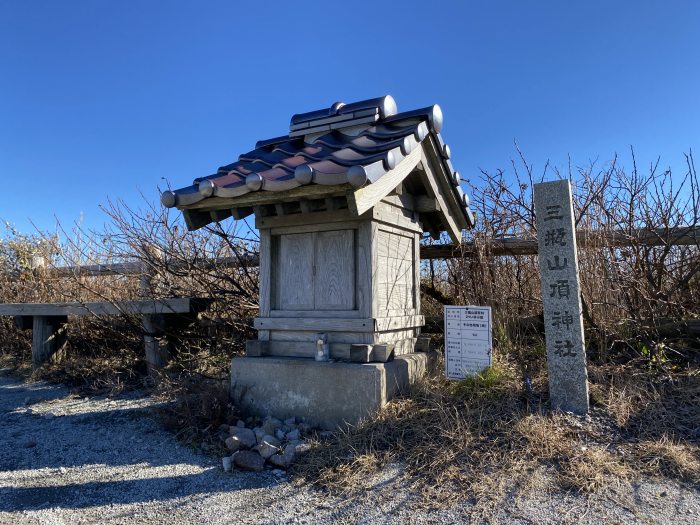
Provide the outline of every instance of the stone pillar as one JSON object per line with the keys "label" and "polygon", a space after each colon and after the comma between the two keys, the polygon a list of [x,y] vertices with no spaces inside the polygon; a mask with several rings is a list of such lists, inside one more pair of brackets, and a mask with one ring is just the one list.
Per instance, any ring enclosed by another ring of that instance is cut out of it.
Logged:
{"label": "stone pillar", "polygon": [[588,413],[589,405],[586,360],[575,232],[571,188],[568,179],[534,185],[534,199],[537,222],[539,263],[543,301],[550,397],[552,408],[581,414]]}

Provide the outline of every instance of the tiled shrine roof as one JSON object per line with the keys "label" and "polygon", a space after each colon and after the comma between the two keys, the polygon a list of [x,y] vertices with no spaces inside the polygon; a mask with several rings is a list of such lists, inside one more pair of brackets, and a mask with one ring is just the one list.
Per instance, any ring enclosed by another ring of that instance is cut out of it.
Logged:
{"label": "tiled shrine roof", "polygon": [[238,160],[220,167],[213,174],[195,179],[192,185],[162,193],[161,201],[167,207],[206,209],[207,200],[235,199],[252,192],[285,192],[304,185],[349,185],[350,189],[358,189],[378,182],[388,173],[395,169],[415,150],[431,140],[444,172],[450,180],[449,184],[463,216],[458,222],[469,227],[474,223],[467,196],[460,187],[460,177],[451,164],[450,149],[440,134],[443,122],[442,112],[438,105],[399,113],[394,99],[390,96],[347,104],[338,101],[329,108],[295,115],[291,118],[289,134],[276,138],[258,141],[254,149],[239,156]]}

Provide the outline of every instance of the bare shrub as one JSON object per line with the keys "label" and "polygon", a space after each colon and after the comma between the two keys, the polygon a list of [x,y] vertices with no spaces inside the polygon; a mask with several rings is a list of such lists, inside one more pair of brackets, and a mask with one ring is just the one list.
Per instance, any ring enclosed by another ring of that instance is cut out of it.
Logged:
{"label": "bare shrub", "polygon": [[444,302],[491,305],[494,310],[496,324],[503,327],[514,346],[529,342],[528,333],[542,310],[537,258],[533,255],[493,256],[494,240],[511,237],[534,239],[537,233],[532,195],[532,185],[550,175],[567,176],[573,183],[576,226],[585,236],[579,236],[579,258],[583,311],[589,345],[589,356],[600,361],[638,359],[663,368],[698,358],[698,339],[689,335],[687,322],[700,316],[697,297],[700,290],[700,253],[697,243],[676,245],[679,234],[695,234],[700,218],[700,196],[697,172],[690,154],[686,156],[687,172],[679,179],[653,165],[643,176],[634,162],[631,170],[627,170],[615,159],[601,167],[596,161],[561,174],[547,165],[538,177],[521,154],[509,173],[482,171],[481,181],[472,185],[473,205],[478,218],[477,227],[469,233],[468,256],[430,265],[430,276],[423,279],[433,301],[445,298]]}
{"label": "bare shrub", "polygon": [[[257,239],[242,220],[225,226],[218,224],[193,232],[187,232],[179,213],[146,204],[144,209],[133,209],[122,203],[109,203],[104,209],[110,221],[103,231],[86,230],[78,223],[68,230],[59,225],[57,235],[24,236],[11,230],[0,245],[0,299],[4,302],[117,301],[144,298],[188,297],[206,299],[207,308],[195,317],[187,315],[169,317],[162,338],[174,355],[168,374],[176,376],[193,374],[209,377],[218,377],[226,373],[231,355],[242,350],[244,340],[252,336],[249,320],[257,310]],[[111,381],[105,375],[110,368],[114,371],[112,382],[118,390],[127,377],[137,386],[143,386],[139,376],[145,372],[143,349],[144,328],[140,316],[125,315],[120,317],[83,316],[72,318],[67,331],[69,346],[66,359],[61,366],[45,367],[42,373],[49,377],[57,377],[63,371],[63,379],[72,383],[89,382],[92,378],[98,391]],[[13,329],[12,319],[2,318],[2,328],[9,336],[2,353],[16,365],[30,360],[28,333]],[[123,263],[125,270],[121,272],[89,272],[79,267]],[[32,260],[44,261],[44,267],[32,268]]]}

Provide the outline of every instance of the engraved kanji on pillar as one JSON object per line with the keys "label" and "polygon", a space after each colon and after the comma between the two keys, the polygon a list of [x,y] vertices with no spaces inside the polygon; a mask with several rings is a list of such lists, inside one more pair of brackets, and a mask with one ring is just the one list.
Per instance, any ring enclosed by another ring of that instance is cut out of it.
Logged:
{"label": "engraved kanji on pillar", "polygon": [[581,414],[588,412],[589,403],[586,360],[575,231],[573,212],[571,186],[568,180],[534,184],[534,198],[537,221],[539,262],[544,310],[545,333],[549,379],[550,399],[553,408]]}

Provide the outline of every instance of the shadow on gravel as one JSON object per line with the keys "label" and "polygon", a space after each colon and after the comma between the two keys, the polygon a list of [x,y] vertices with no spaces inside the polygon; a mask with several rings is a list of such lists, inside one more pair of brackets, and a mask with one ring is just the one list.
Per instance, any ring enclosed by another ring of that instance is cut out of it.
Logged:
{"label": "shadow on gravel", "polygon": [[[116,466],[147,462],[155,466],[173,464],[172,458],[166,454],[154,454],[154,449],[168,440],[160,432],[158,424],[150,418],[151,406],[144,406],[99,410],[94,410],[94,399],[89,401],[74,400],[72,409],[78,413],[62,415],[53,412],[44,404],[40,412],[32,408],[39,403],[65,398],[70,392],[65,388],[42,384],[24,384],[15,378],[0,377],[0,471],[29,470],[44,468],[75,467],[97,464]],[[85,403],[85,411],[81,410],[81,403]]]}
{"label": "shadow on gravel", "polygon": [[[147,462],[155,466],[169,465],[174,461],[152,454],[153,444],[149,442],[149,435],[159,432],[155,422],[148,421],[149,411],[143,408],[107,411],[75,415],[49,415],[26,413],[0,414],[0,471],[49,468],[88,466],[94,464],[116,466]],[[144,428],[136,429],[140,425]]]}
{"label": "shadow on gravel", "polygon": [[21,488],[13,487],[0,487],[0,512],[12,512],[38,510],[49,508],[84,508],[114,504],[125,504],[171,500],[179,498],[204,494],[270,487],[272,483],[267,477],[245,474],[237,479],[231,476],[223,477],[213,470],[204,473],[158,478],[99,482],[73,483],[58,486]]}
{"label": "shadow on gravel", "polygon": [[[151,404],[125,403],[100,410],[94,398],[86,401],[79,398],[56,402],[53,414],[51,401],[63,399],[71,393],[64,387],[42,384],[26,384],[15,378],[0,374],[0,513],[53,508],[86,508],[104,505],[173,500],[177,498],[274,486],[278,482],[270,476],[247,473],[224,475],[211,459],[178,444],[174,436],[163,431],[157,422],[151,418]],[[69,403],[71,413],[60,415]]]}
{"label": "shadow on gravel", "polygon": [[41,382],[35,383],[26,383],[3,370],[0,373],[0,414],[7,413],[22,407],[40,402],[56,400],[64,397],[68,394],[68,390],[62,387]]}

